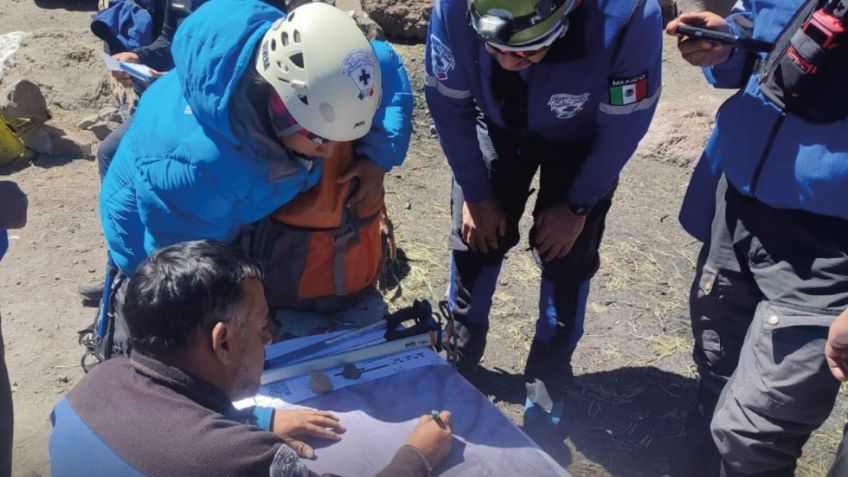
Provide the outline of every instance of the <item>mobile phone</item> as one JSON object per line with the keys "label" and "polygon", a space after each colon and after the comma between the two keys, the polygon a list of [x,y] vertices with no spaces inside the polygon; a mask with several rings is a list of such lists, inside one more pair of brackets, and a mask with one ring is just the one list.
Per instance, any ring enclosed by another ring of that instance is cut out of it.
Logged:
{"label": "mobile phone", "polygon": [[677,31],[678,34],[685,35],[691,38],[711,41],[755,52],[767,52],[773,50],[773,44],[761,40],[757,40],[750,38],[744,38],[734,34],[708,29],[696,27],[686,24],[679,24]]}

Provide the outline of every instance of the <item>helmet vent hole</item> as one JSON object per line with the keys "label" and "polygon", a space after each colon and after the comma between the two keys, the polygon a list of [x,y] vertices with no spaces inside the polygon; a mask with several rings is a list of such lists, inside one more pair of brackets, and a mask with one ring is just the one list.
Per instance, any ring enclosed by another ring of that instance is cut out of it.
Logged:
{"label": "helmet vent hole", "polygon": [[335,114],[334,109],[331,105],[327,103],[320,104],[319,110],[323,118],[329,123],[335,123]]}
{"label": "helmet vent hole", "polygon": [[270,45],[270,47],[272,51],[276,51],[276,47],[277,45],[276,40],[272,39]]}
{"label": "helmet vent hole", "polygon": [[281,35],[281,42],[283,46],[284,47],[288,46],[289,42],[289,37],[288,32],[283,32]]}
{"label": "helmet vent hole", "polygon": [[306,95],[298,95],[298,99],[305,105],[309,105],[308,98]]}
{"label": "helmet vent hole", "polygon": [[300,69],[304,69],[304,63],[303,54],[301,53],[297,53],[289,57],[290,61]]}
{"label": "helmet vent hole", "polygon": [[301,43],[301,36],[299,30],[294,30],[293,35],[293,40],[295,44],[297,44]]}
{"label": "helmet vent hole", "polygon": [[286,19],[290,22],[293,21],[296,12],[292,11],[293,12],[290,12]]}

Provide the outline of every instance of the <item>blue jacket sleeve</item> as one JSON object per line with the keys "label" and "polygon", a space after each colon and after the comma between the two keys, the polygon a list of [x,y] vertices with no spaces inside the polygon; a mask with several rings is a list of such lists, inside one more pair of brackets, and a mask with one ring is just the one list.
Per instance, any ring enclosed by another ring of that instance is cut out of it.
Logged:
{"label": "blue jacket sleeve", "polygon": [[[432,9],[425,54],[425,97],[434,122],[441,146],[453,173],[454,178],[462,189],[464,197],[468,202],[476,202],[490,197],[492,193],[488,171],[481,153],[476,131],[476,110],[469,81],[457,67],[457,60],[454,56],[455,49],[447,25],[445,8],[455,7],[449,1],[439,0]],[[462,51],[469,51],[466,47]]]}
{"label": "blue jacket sleeve", "polygon": [[[589,153],[567,196],[567,201],[572,205],[593,206],[611,191],[624,165],[633,154],[639,142],[647,131],[655,110],[661,88],[661,77],[662,29],[660,8],[655,0],[647,0],[642,10],[634,13],[624,33],[624,37],[619,39],[621,45],[612,61],[609,79],[610,88],[607,96],[601,99],[596,121],[597,125],[596,133]],[[629,103],[618,96],[623,90],[614,87],[614,80],[622,80],[637,87],[636,97],[641,99]],[[643,80],[647,82],[645,94],[638,93]]]}
{"label": "blue jacket sleeve", "polygon": [[[703,68],[704,75],[709,82],[717,88],[738,88],[743,86],[751,72],[751,66],[755,58],[754,54],[740,49],[733,49],[730,57],[722,63],[709,67]],[[753,29],[753,15],[749,10],[749,2],[745,0],[741,5],[737,3],[730,15],[726,18],[728,25],[734,34],[744,37],[751,37]]]}
{"label": "blue jacket sleeve", "polygon": [[375,114],[370,132],[357,142],[356,150],[358,155],[364,155],[381,166],[387,172],[404,161],[409,145],[412,129],[413,98],[406,70],[400,58],[393,48],[386,42],[373,40],[372,45],[380,64],[382,80],[382,91],[381,104]]}
{"label": "blue jacket sleeve", "polygon": [[275,409],[268,407],[254,406],[252,412],[257,421],[256,424],[258,428],[268,431],[272,431],[273,420]]}

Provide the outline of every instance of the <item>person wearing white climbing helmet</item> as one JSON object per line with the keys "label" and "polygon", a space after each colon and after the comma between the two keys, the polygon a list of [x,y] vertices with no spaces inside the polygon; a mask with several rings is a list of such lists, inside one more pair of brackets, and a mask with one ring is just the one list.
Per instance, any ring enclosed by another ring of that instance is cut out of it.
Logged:
{"label": "person wearing white climbing helmet", "polygon": [[458,369],[478,384],[487,377],[477,369],[485,348],[493,296],[504,255],[519,242],[519,222],[530,194],[534,175],[541,170],[529,241],[541,273],[539,314],[525,370],[527,396],[524,423],[527,430],[542,437],[558,432],[564,397],[572,377],[571,356],[582,334],[590,280],[600,265],[599,251],[605,220],[620,171],[647,130],[659,98],[661,55],[661,12],[656,0],[437,0],[431,14],[426,51],[425,94],[444,153],[453,172],[451,252],[449,306],[457,321]]}
{"label": "person wearing white climbing helmet", "polygon": [[[153,250],[182,241],[206,238],[232,244],[244,226],[264,218],[318,182],[323,160],[335,143],[354,140],[357,160],[343,173],[342,180],[358,179],[358,186],[347,204],[356,208],[381,199],[384,173],[404,160],[411,131],[412,98],[405,69],[395,51],[385,42],[367,40],[350,15],[323,3],[308,3],[286,14],[268,4],[251,0],[221,0],[203,5],[182,23],[171,48],[176,68],[155,82],[145,94],[103,182],[100,198],[101,219],[110,257],[120,271],[117,288]],[[121,327],[115,324],[116,343],[120,341]]]}

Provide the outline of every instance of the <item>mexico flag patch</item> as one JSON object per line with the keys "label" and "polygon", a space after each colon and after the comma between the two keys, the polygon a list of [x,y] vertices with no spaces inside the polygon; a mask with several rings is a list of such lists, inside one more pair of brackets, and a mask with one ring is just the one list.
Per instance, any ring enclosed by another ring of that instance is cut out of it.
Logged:
{"label": "mexico flag patch", "polygon": [[626,105],[640,101],[648,96],[647,91],[648,87],[647,72],[635,77],[623,79],[610,79],[610,105],[617,106],[621,106]]}

